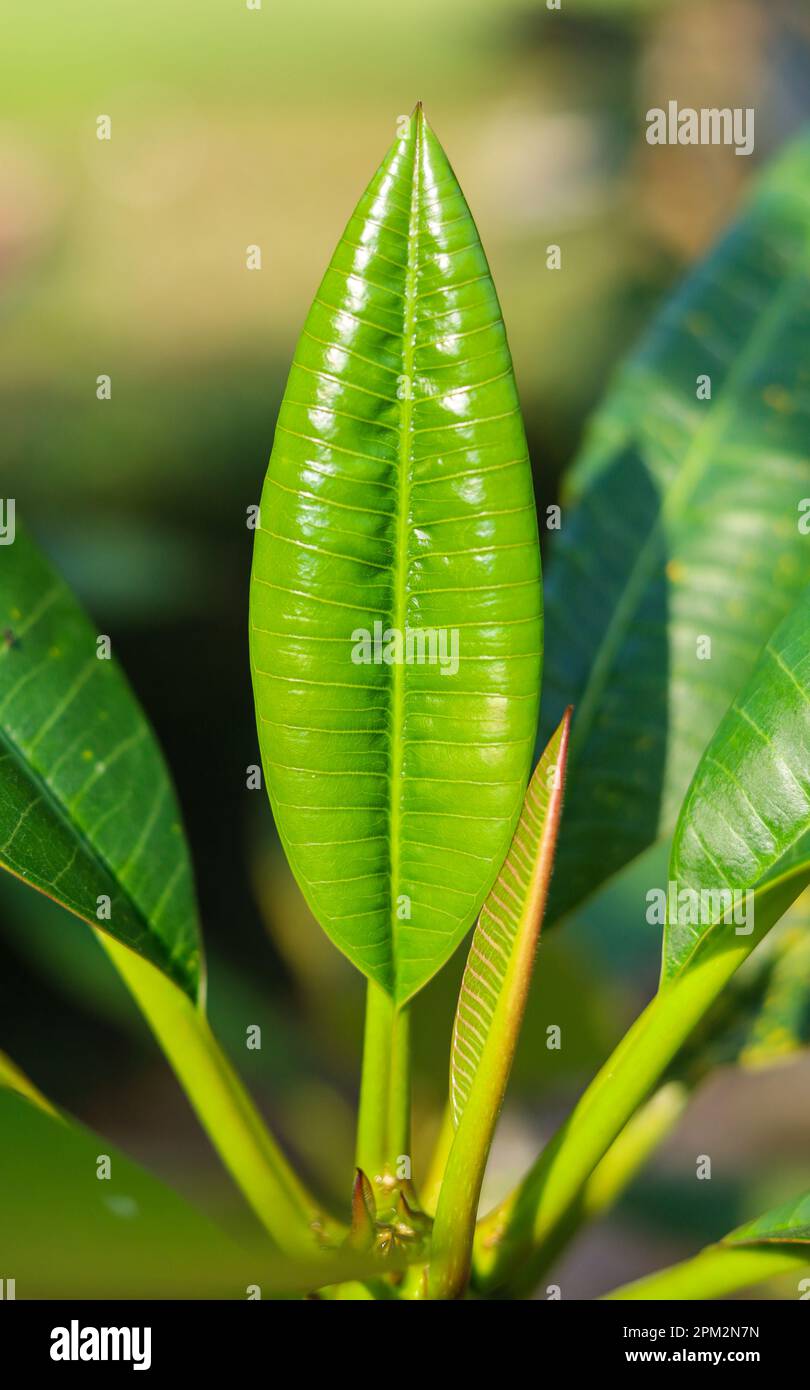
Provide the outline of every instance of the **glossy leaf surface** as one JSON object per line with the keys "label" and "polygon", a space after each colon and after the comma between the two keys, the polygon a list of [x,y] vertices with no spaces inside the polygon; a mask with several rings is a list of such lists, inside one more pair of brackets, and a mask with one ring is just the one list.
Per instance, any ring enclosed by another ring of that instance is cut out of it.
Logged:
{"label": "glossy leaf surface", "polygon": [[0,549],[0,751],[0,865],[86,921],[105,930],[157,965],[194,999],[199,990],[200,958],[196,909],[189,860],[175,794],[151,728],[115,660],[98,657],[97,632],[69,590],[20,528],[13,543]]}
{"label": "glossy leaf surface", "polygon": [[[575,707],[570,756],[570,788],[563,819],[548,921],[570,908],[660,837],[669,835],[700,755],[732,698],[751,672],[762,646],[810,578],[810,548],[799,527],[802,500],[810,496],[810,385],[806,370],[806,344],[810,330],[810,142],[799,143],[772,169],[739,221],[672,300],[616,381],[595,419],[567,486],[561,531],[554,534],[546,587],[546,659],[541,746],[569,702]],[[710,398],[698,399],[700,378],[710,378]]]}
{"label": "glossy leaf surface", "polygon": [[500,308],[476,228],[448,161],[419,109],[383,162],[346,227],[311,309],[295,354],[261,502],[251,585],[251,660],[263,764],[276,821],[296,878],[322,927],[355,965],[400,1003],[409,998],[435,973],[471,925],[506,853],[521,807],[536,727],[541,641],[539,548],[527,448]]}
{"label": "glossy leaf surface", "polygon": [[810,879],[810,596],[809,589],[769,640],[749,681],[732,704],[703,755],[681,811],[673,843],[669,878],[677,887],[678,899],[671,898],[664,947],[663,980],[664,986],[708,954],[747,942],[753,947]]}

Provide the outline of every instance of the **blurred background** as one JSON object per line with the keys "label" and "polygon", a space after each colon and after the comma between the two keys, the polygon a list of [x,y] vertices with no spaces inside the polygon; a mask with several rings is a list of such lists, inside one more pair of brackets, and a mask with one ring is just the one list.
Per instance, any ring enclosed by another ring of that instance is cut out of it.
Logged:
{"label": "blurred background", "polygon": [[[552,501],[588,418],[618,363],[672,285],[732,216],[752,175],[810,115],[810,12],[802,0],[566,0],[550,13],[544,0],[300,1],[248,10],[245,0],[37,0],[4,0],[4,83],[0,99],[1,495],[8,496],[107,633],[158,733],[175,776],[193,850],[208,957],[212,1022],[264,1109],[324,1194],[343,1207],[349,1197],[363,999],[361,981],[315,927],[280,855],[265,794],[245,790],[245,768],[258,760],[248,669],[246,621],[251,538],[244,515],[259,494],[294,341],[343,224],[394,135],[396,119],[421,99],[465,189],[491,263],[508,327],[542,507]],[[240,1224],[242,1209],[143,1024],[84,926],[6,878],[0,884],[0,1043],[48,1095],[223,1221]],[[803,1060],[769,1072],[718,1071],[611,1218],[589,1233],[556,1272],[565,1297],[587,1297],[691,1251],[805,1184],[810,1108],[795,1105],[810,1070]],[[487,1184],[486,1203],[512,1184],[656,985],[660,934],[644,923],[642,884],[658,881],[648,862],[630,871],[544,942],[528,1020]],[[416,1180],[446,1094],[446,1059],[463,951],[416,1002]],[[730,148],[651,148],[644,141],[646,110],[674,98],[683,105],[756,107],[756,154],[739,159]],[[712,1182],[695,1181],[696,1154],[713,1156]],[[245,1028],[262,1024],[263,1050],[246,1051]],[[546,270],[547,244],[563,246],[562,270]],[[562,1050],[545,1049],[547,1024],[562,1027]],[[96,400],[98,374],[111,375],[112,400]],[[261,271],[246,270],[247,246],[261,247]],[[100,114],[112,118],[112,140],[95,137]]]}

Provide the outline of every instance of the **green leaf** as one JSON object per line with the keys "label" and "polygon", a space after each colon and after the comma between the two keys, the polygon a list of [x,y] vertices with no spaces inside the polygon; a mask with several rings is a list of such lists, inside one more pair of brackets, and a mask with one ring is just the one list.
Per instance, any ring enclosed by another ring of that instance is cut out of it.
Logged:
{"label": "green leaf", "polygon": [[[251,658],[262,758],[276,822],[296,878],[322,927],[353,964],[401,1004],[419,990],[453,951],[473,922],[508,848],[521,808],[536,727],[541,649],[540,566],[531,472],[511,363],[498,301],[472,217],[441,146],[418,108],[381,165],[346,228],[305,323],[282,405],[256,533],[251,592]],[[396,648],[408,631],[431,632],[440,661],[421,664]]]}
{"label": "green leaf", "polygon": [[[304,1291],[350,1279],[372,1278],[404,1267],[413,1256],[397,1252],[383,1263],[375,1257],[340,1251],[310,1259],[282,1257],[264,1241],[237,1242],[168,1187],[120,1153],[111,1143],[61,1114],[48,1113],[13,1089],[5,1089],[6,1079],[0,1067],[0,1225],[4,1276],[15,1278],[17,1298],[247,1298],[249,1286],[260,1286],[262,1298],[296,1290]],[[110,1158],[109,1179],[98,1178],[98,1156]]]}
{"label": "green leaf", "polygon": [[738,1060],[744,1068],[762,1068],[786,1060],[810,1045],[810,914],[805,907],[805,921],[801,927],[792,927],[778,943],[768,970],[760,1004],[750,1020],[739,1050]]}
{"label": "green leaf", "polygon": [[810,1045],[810,894],[804,893],[729,983],[699,1027],[675,1059],[670,1073],[695,1085],[715,1066],[738,1065],[746,1069],[761,1069],[789,1060]]}
{"label": "green leaf", "polygon": [[506,1087],[526,1005],[552,870],[563,794],[571,712],[567,712],[535,769],[507,859],[486,901],[475,930],[460,991],[453,1035],[450,1076],[450,1097],[456,1134],[449,1153],[437,1208],[429,1284],[436,1297],[457,1297],[468,1278],[478,1201],[488,1154]]}
{"label": "green leaf", "polygon": [[749,681],[731,705],[703,755],[681,811],[675,833],[670,864],[670,907],[664,941],[662,987],[667,987],[696,963],[730,948],[756,944],[810,880],[810,651],[806,637],[810,628],[810,588],[768,641]]}
{"label": "green leaf", "polygon": [[607,1297],[612,1300],[695,1300],[722,1297],[772,1278],[801,1270],[810,1265],[810,1191],[773,1209],[759,1218],[736,1229],[717,1243],[702,1250],[697,1256],[612,1291]]}
{"label": "green leaf", "polygon": [[0,1087],[17,1094],[40,1108],[44,1112],[56,1117],[57,1111],[27,1076],[12,1060],[8,1055],[0,1050]]}
{"label": "green leaf", "polygon": [[[0,752],[0,866],[94,926],[100,927],[158,966],[195,999],[200,987],[200,947],[191,871],[176,798],[153,732],[115,661],[97,656],[99,634],[28,536],[18,527],[15,541],[0,551]],[[97,916],[100,898],[109,898],[109,919]]]}
{"label": "green leaf", "polygon": [[756,1219],[737,1228],[723,1239],[722,1244],[734,1246],[781,1243],[810,1245],[810,1190],[801,1196],[784,1203]]}
{"label": "green leaf", "polygon": [[[49,1115],[13,1091],[0,1088],[0,1125],[4,1137],[0,1152],[0,1219],[4,1268],[16,1281],[16,1297],[176,1297],[180,1296],[243,1297],[251,1264],[250,1257],[177,1195],[126,1158],[107,1141],[59,1115]],[[110,1157],[110,1180],[97,1178],[99,1154]],[[234,1285],[234,1274],[242,1275],[240,1285]]]}
{"label": "green leaf", "polygon": [[[543,711],[546,738],[568,703],[576,707],[570,750],[570,786],[560,835],[558,869],[549,906],[549,920],[568,910],[657,839],[669,835],[699,756],[730,701],[750,673],[763,644],[810,579],[810,546],[799,530],[799,505],[810,493],[807,427],[810,403],[804,348],[810,326],[810,141],[804,140],[775,165],[741,218],[668,305],[618,379],[592,426],[566,488],[562,526],[554,544],[546,585],[546,660]],[[697,378],[711,377],[711,399],[697,400]],[[699,654],[698,638],[711,638],[710,660],[704,643]]]}

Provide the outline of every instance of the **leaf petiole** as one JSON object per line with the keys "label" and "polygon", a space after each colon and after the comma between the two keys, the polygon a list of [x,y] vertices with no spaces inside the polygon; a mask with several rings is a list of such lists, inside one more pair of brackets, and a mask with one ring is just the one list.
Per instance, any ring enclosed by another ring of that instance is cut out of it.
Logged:
{"label": "leaf petiole", "polygon": [[384,991],[369,980],[368,984],[356,1150],[356,1165],[370,1178],[379,1194],[381,1181],[396,1176],[399,1160],[409,1157],[411,1106],[410,1051],[410,1016],[407,1007],[398,1008]]}
{"label": "leaf petiole", "polygon": [[341,1233],[338,1227],[319,1209],[273,1139],[244,1086],[220,1048],[201,1009],[155,967],[103,931],[93,930],[135,999],[223,1163],[268,1233],[286,1255],[314,1258],[325,1240]]}

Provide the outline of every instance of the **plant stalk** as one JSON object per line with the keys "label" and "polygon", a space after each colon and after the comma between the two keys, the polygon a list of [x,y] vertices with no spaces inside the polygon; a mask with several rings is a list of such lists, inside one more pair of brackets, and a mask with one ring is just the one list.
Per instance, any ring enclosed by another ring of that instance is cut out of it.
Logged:
{"label": "plant stalk", "polygon": [[595,1220],[616,1203],[654,1151],[680,1120],[692,1094],[692,1088],[680,1080],[673,1080],[660,1087],[628,1122],[592,1173],[583,1190],[580,1212],[583,1223]]}
{"label": "plant stalk", "polygon": [[582,1097],[574,1111],[548,1145],[515,1192],[479,1224],[476,1243],[475,1288],[486,1293],[500,1289],[508,1280],[510,1292],[529,1290],[545,1262],[545,1249],[556,1245],[560,1230],[581,1198],[585,1184],[614,1141],[650,1092],[696,1024],[751,950],[749,941],[734,941],[725,950],[698,963],[659,993],[630,1029]]}
{"label": "plant stalk", "polygon": [[407,1008],[396,1008],[390,997],[370,980],[368,984],[356,1151],[356,1165],[378,1186],[378,1180],[396,1175],[399,1158],[410,1154],[411,1085],[410,1064],[410,1017]]}
{"label": "plant stalk", "polygon": [[217,1043],[202,1011],[154,966],[104,932],[94,929],[95,935],[124,980],[152,1030],[219,1156],[262,1224],[283,1252],[312,1259],[320,1249],[317,1236],[331,1234],[329,1221],[306,1190],[270,1134],[243,1085]]}

